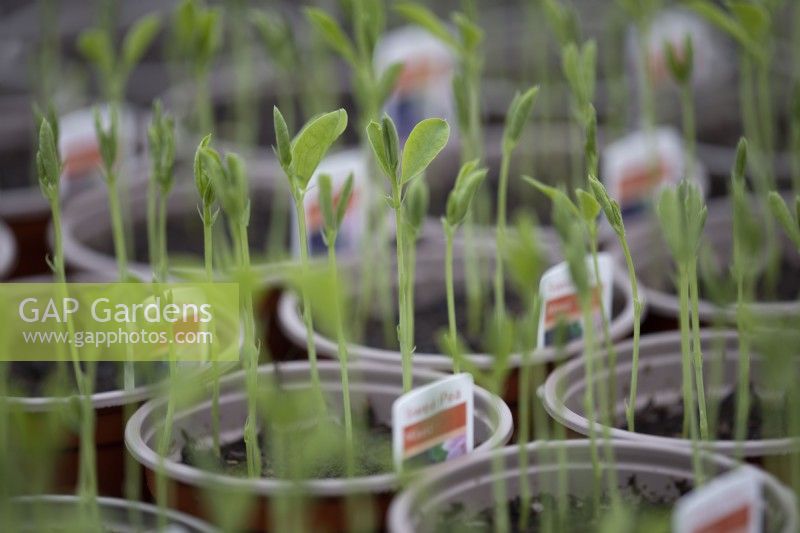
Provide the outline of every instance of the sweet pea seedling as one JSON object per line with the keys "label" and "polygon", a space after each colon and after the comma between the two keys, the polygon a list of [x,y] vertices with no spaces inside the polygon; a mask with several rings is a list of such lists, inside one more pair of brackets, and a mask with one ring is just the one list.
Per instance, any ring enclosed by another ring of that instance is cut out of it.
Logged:
{"label": "sweet pea seedling", "polygon": [[450,130],[447,122],[441,119],[426,119],[417,124],[412,130],[401,153],[396,127],[390,117],[385,116],[381,122],[371,122],[367,128],[367,133],[374,155],[391,186],[391,196],[386,199],[395,212],[399,318],[398,335],[401,350],[403,369],[403,385],[405,393],[412,389],[413,309],[408,305],[414,285],[409,275],[408,250],[406,226],[406,211],[404,207],[407,192],[412,182],[420,177],[433,160],[448,142]]}
{"label": "sweet pea seedling", "polygon": [[665,43],[666,62],[672,78],[679,87],[682,113],[682,122],[687,162],[686,169],[686,175],[692,178],[694,174],[696,147],[695,113],[694,106],[694,99],[692,91],[692,78],[694,63],[694,54],[692,36],[688,33],[684,36],[683,47],[679,49],[670,42]]}

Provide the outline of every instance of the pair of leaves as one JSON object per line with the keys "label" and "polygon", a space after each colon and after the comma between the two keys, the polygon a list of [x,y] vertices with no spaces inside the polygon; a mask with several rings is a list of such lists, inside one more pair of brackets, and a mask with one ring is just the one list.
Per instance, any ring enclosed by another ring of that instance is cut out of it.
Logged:
{"label": "pair of leaves", "polygon": [[619,237],[624,238],[625,234],[625,230],[620,208],[618,203],[615,199],[611,198],[603,184],[594,176],[590,174],[589,179],[590,188],[595,199],[601,207],[608,221],[612,228]]}
{"label": "pair of leaves", "polygon": [[475,159],[466,163],[461,167],[454,186],[448,197],[446,205],[446,222],[450,228],[454,228],[461,224],[466,217],[476,192],[484,180],[488,172],[488,168],[477,168],[479,160]]}
{"label": "pair of leaves", "polygon": [[462,58],[474,53],[482,42],[484,37],[483,31],[466,16],[461,13],[453,13],[452,20],[457,30],[457,35],[453,34],[441,20],[430,10],[422,5],[406,2],[402,2],[394,8],[398,13],[412,23],[424,29],[452,49]]}
{"label": "pair of leaves", "polygon": [[542,0],[542,4],[545,15],[550,25],[554,30],[557,40],[562,48],[572,43],[578,42],[580,36],[580,32],[577,13],[569,6],[561,3],[556,0]]}
{"label": "pair of leaves", "polygon": [[415,241],[419,234],[428,211],[429,199],[430,195],[428,186],[425,180],[415,180],[409,187],[404,204],[405,214],[404,220]]}
{"label": "pair of leaves", "polygon": [[160,18],[153,13],[142,17],[129,29],[123,39],[120,57],[116,57],[112,37],[107,31],[97,28],[88,29],[80,34],[77,44],[79,50],[95,67],[104,83],[108,86],[114,86],[121,89],[130,73],[138,63],[154,39],[160,28],[161,24]]}
{"label": "pair of leaves", "polygon": [[595,89],[596,67],[597,48],[595,40],[589,40],[580,48],[574,43],[567,44],[564,50],[562,60],[563,71],[577,102],[582,109],[591,104],[594,97]]}
{"label": "pair of leaves", "polygon": [[779,222],[792,242],[800,252],[800,195],[795,197],[795,213],[793,216],[785,201],[778,192],[771,191],[768,198],[770,209],[773,215]]}
{"label": "pair of leaves", "polygon": [[37,170],[40,187],[44,195],[47,199],[52,201],[57,197],[59,180],[61,171],[61,163],[57,147],[56,129],[51,126],[50,121],[46,118],[41,118],[39,130],[39,146],[36,157]]}
{"label": "pair of leaves", "polygon": [[665,42],[664,48],[668,67],[672,77],[678,85],[685,85],[690,82],[693,74],[694,58],[693,41],[691,36],[688,32],[685,36],[680,50],[671,42]]}
{"label": "pair of leaves", "polygon": [[416,125],[410,133],[400,156],[399,142],[395,125],[390,117],[385,115],[381,123],[371,122],[367,129],[368,138],[376,158],[387,177],[399,189],[421,174],[445,146],[449,140],[450,128],[445,120],[437,118],[431,118],[423,120]]}
{"label": "pair of leaves", "polygon": [[576,189],[577,204],[573,202],[564,191],[548,185],[528,176],[523,176],[523,179],[546,195],[554,204],[559,203],[570,212],[572,216],[580,220],[589,227],[594,225],[601,210],[601,204],[593,195],[580,188]]}
{"label": "pair of leaves", "polygon": [[506,153],[510,153],[517,145],[522,134],[524,128],[529,119],[538,93],[539,87],[535,86],[529,89],[524,93],[517,92],[511,102],[506,117],[506,122],[503,135],[503,149]]}
{"label": "pair of leaves", "polygon": [[246,225],[249,220],[249,191],[245,166],[243,161],[236,153],[228,153],[223,160],[217,151],[201,143],[200,154],[202,161],[202,168],[209,178],[214,191],[219,199],[223,209],[230,220]]}
{"label": "pair of leaves", "polygon": [[111,170],[116,162],[118,143],[118,115],[116,107],[112,105],[108,109],[109,117],[109,122],[108,129],[104,128],[100,110],[95,107],[93,111],[95,131],[99,146],[102,161],[108,178],[111,174]]}
{"label": "pair of leaves", "polygon": [[[523,213],[517,219],[510,237],[505,239],[504,259],[509,271],[511,281],[517,288],[520,294],[526,295],[537,291],[538,281],[542,274],[547,263],[544,251],[541,246],[535,222],[530,215]],[[528,345],[533,345],[535,341]]]}
{"label": "pair of leaves", "polygon": [[251,15],[252,22],[255,27],[268,54],[283,70],[290,71],[297,63],[297,54],[293,46],[294,40],[291,25],[277,13],[270,13],[260,10],[252,10]]}
{"label": "pair of leaves", "polygon": [[333,192],[332,179],[329,174],[323,173],[318,177],[319,195],[319,201],[325,228],[325,232],[328,237],[328,246],[335,246],[334,239],[340,228],[352,195],[354,177],[352,172],[347,178],[343,187],[339,193],[338,198],[334,198]]}
{"label": "pair of leaves", "polygon": [[154,105],[153,119],[148,130],[148,144],[152,167],[152,178],[160,187],[162,194],[168,194],[174,182],[175,140],[174,121],[172,117],[163,113],[160,101],[156,101]]}
{"label": "pair of leaves", "polygon": [[342,109],[320,115],[310,119],[291,142],[287,125],[279,109],[274,106],[273,113],[277,145],[275,149],[282,167],[286,173],[294,192],[304,191],[319,164],[325,155],[346,128],[348,120],[347,113]]}
{"label": "pair of leaves", "polygon": [[685,179],[676,187],[665,187],[657,200],[656,210],[665,240],[678,264],[686,264],[694,260],[700,245],[703,230],[707,216],[707,209],[699,188],[696,184]]}
{"label": "pair of leaves", "polygon": [[763,238],[762,223],[752,212],[750,208],[750,199],[747,194],[745,178],[744,174],[747,162],[747,142],[743,137],[738,143],[735,163],[731,178],[733,210],[734,258],[734,268],[740,272],[748,265],[754,265],[752,258],[759,256],[763,248]]}
{"label": "pair of leaves", "polygon": [[220,10],[205,7],[194,0],[184,0],[176,9],[173,16],[173,26],[172,41],[177,52],[180,57],[191,62],[196,71],[204,71],[210,66],[211,62],[221,46],[221,37],[222,27]]}

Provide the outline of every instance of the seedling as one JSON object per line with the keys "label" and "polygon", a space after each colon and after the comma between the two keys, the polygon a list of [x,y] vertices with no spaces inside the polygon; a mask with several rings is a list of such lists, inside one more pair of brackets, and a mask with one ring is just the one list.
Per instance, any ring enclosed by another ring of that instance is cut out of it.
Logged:
{"label": "seedling", "polygon": [[[66,281],[59,193],[59,183],[62,169],[62,165],[57,148],[58,126],[52,127],[46,118],[42,118],[39,127],[39,146],[36,157],[36,162],[40,188],[50,206],[54,231],[54,255],[52,261],[48,261],[54,274],[62,301],[68,296]],[[87,373],[81,368],[77,348],[74,343],[69,343],[69,353],[80,398],[80,427],[79,480],[78,489],[88,516],[96,517],[98,513],[96,501],[97,491],[97,479],[95,465],[94,430],[94,410],[91,398],[94,379],[94,365],[90,364]],[[74,323],[68,315],[66,321],[66,329],[70,338],[74,338]]]}
{"label": "seedling", "polygon": [[142,17],[131,27],[123,38],[121,49],[117,51],[113,43],[113,36],[108,28],[94,28],[82,32],[77,43],[78,48],[87,60],[93,65],[102,90],[103,98],[113,106],[122,101],[129,76],[141,59],[155,37],[160,27],[160,20],[157,15],[151,14]]}
{"label": "seedling", "polygon": [[[595,41],[589,41],[579,48],[573,43],[567,44],[563,51],[562,64],[565,76],[569,84],[572,95],[571,107],[575,118],[583,129],[587,155],[586,162],[588,174],[597,176],[596,138],[596,113],[592,103],[595,91],[596,65],[597,48]],[[576,177],[585,175],[580,164],[576,161],[575,166]]]}
{"label": "seedling", "polygon": [[[453,244],[455,233],[466,218],[476,192],[485,178],[488,171],[486,168],[477,168],[478,161],[474,160],[462,165],[454,186],[448,197],[446,207],[446,216],[441,219],[446,240],[445,275],[448,316],[448,341],[453,347],[458,337],[456,322],[453,273]],[[460,369],[459,361],[454,359],[454,372],[458,373]]]}
{"label": "seedling", "polygon": [[195,95],[195,125],[198,131],[205,134],[212,131],[214,124],[209,87],[209,75],[212,63],[221,46],[222,18],[220,11],[215,8],[206,8],[201,2],[194,0],[184,0],[176,9],[173,16],[171,40],[174,53],[177,59],[187,64],[193,77]]}
{"label": "seedling", "polygon": [[246,375],[247,405],[247,417],[244,429],[244,437],[246,448],[248,477],[257,477],[261,472],[261,456],[257,435],[258,356],[259,350],[256,343],[255,322],[250,274],[250,254],[247,228],[250,220],[250,210],[249,189],[244,164],[240,157],[232,153],[228,153],[223,160],[215,150],[206,146],[201,149],[202,167],[210,178],[210,183],[226,216],[232,237],[238,267],[242,280],[240,294],[244,327],[244,336],[242,344],[242,358]]}
{"label": "seedling", "polygon": [[[307,273],[309,264],[308,251],[308,240],[304,199],[309,183],[321,160],[345,129],[348,121],[347,113],[342,109],[321,115],[308,122],[291,141],[286,123],[279,109],[275,107],[273,112],[276,141],[275,153],[288,180],[298,222],[301,268]],[[322,402],[315,343],[312,312],[308,290],[304,283],[302,292],[304,321],[306,329],[306,343],[311,369],[312,387]]]}
{"label": "seedling", "polygon": [[800,251],[800,195],[795,196],[795,215],[791,213],[784,199],[779,193],[772,191],[769,196],[769,207],[773,215],[783,228],[786,234],[796,248]]}
{"label": "seedling", "polygon": [[637,43],[639,50],[639,65],[637,65],[638,83],[640,94],[640,109],[645,129],[652,130],[655,126],[657,117],[654,99],[654,90],[648,45],[649,27],[654,16],[661,8],[662,0],[617,0],[618,4],[636,24],[637,32]]}
{"label": "seedling", "polygon": [[148,142],[151,167],[148,195],[148,209],[154,211],[151,215],[153,229],[150,233],[150,256],[151,262],[154,267],[154,277],[160,282],[166,282],[168,261],[166,235],[167,211],[167,199],[174,183],[175,140],[173,119],[163,114],[160,102],[154,103],[153,119],[148,132]]}
{"label": "seedling", "polygon": [[[678,269],[678,289],[680,305],[680,319],[683,383],[684,425],[683,436],[692,438],[696,473],[701,476],[697,454],[697,418],[699,412],[699,439],[709,440],[709,433],[705,393],[703,379],[703,359],[699,339],[699,325],[697,293],[697,255],[707,215],[707,210],[698,187],[694,184],[685,180],[678,186],[666,188],[661,192],[657,205],[657,214],[666,243],[672,254]],[[694,384],[692,374],[692,367],[694,367]]]}
{"label": "seedling", "polygon": [[594,176],[589,176],[589,183],[595,199],[602,208],[607,220],[614,231],[624,254],[631,290],[634,308],[632,363],[629,399],[626,408],[626,417],[628,430],[632,432],[635,428],[635,412],[637,395],[640,329],[642,306],[638,291],[638,284],[632,258],[625,234],[625,228],[619,204],[609,196],[603,184]]}
{"label": "seedling", "polygon": [[296,106],[293,96],[292,82],[296,80],[296,70],[301,63],[300,54],[296,44],[291,25],[281,14],[254,9],[251,13],[251,18],[264,49],[267,54],[272,60],[279,73],[276,80],[280,87],[278,93],[279,108],[283,110],[285,120],[289,128],[294,128],[296,124],[295,110]]}
{"label": "seedling", "polygon": [[692,78],[694,63],[693,41],[690,34],[685,34],[682,48],[678,49],[671,42],[665,43],[665,50],[666,60],[671,76],[680,89],[680,95],[682,114],[683,135],[684,139],[687,163],[686,168],[686,175],[692,178],[694,174],[694,169],[696,150],[696,137],[694,100],[692,90]]}
{"label": "seedling", "polygon": [[345,214],[352,193],[353,181],[353,174],[349,175],[341,192],[335,200],[333,195],[332,178],[326,174],[321,174],[318,179],[320,191],[320,205],[323,217],[324,227],[323,235],[328,251],[328,265],[333,279],[334,307],[337,341],[343,397],[343,410],[345,429],[346,449],[346,458],[349,472],[353,471],[353,425],[349,386],[348,355],[343,319],[341,311],[342,297],[339,287],[339,276],[335,249],[337,235]]}
{"label": "seedling", "polygon": [[412,184],[425,170],[447,143],[450,131],[447,122],[441,119],[426,119],[417,124],[411,132],[401,153],[396,128],[391,118],[385,115],[381,122],[371,122],[366,130],[374,154],[381,169],[390,182],[392,196],[386,199],[395,212],[399,318],[398,337],[402,358],[404,391],[408,391],[412,388],[413,310],[408,304],[411,300],[414,283],[409,275],[407,223],[405,210],[406,192]]}

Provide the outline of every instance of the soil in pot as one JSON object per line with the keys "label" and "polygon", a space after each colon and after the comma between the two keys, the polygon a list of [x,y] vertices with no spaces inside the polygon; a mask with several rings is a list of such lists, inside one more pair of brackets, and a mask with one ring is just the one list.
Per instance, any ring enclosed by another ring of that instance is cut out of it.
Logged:
{"label": "soil in pot", "polygon": [[[648,493],[646,487],[641,487],[635,474],[628,479],[627,486],[621,493],[622,504],[627,508],[629,523],[635,524],[635,530],[670,532],[671,514],[675,499]],[[532,533],[546,530],[548,521],[558,516],[559,508],[558,497],[551,493],[540,493],[530,498],[527,522],[522,525],[523,503],[519,497],[509,501],[507,506],[511,532]],[[595,508],[591,497],[581,497],[568,493],[566,507],[569,518],[567,524],[560,524],[558,531],[564,533],[591,533],[602,530],[602,519],[612,510],[611,501],[604,497],[599,509]],[[435,527],[435,531],[445,533],[452,531],[467,531],[472,532],[495,531],[494,508],[488,508],[477,512],[465,508],[463,504],[456,503],[443,513]],[[687,482],[676,480],[674,486],[676,493],[681,496],[689,492],[692,488]]]}
{"label": "soil in pot", "polygon": [[[747,421],[746,440],[759,440],[785,437],[787,432],[779,430],[787,426],[787,404],[783,401],[766,401],[752,385],[750,391],[750,408]],[[635,428],[638,433],[671,438],[683,438],[683,400],[679,397],[673,404],[657,404],[651,400],[644,407],[637,409],[635,416]],[[732,389],[720,397],[717,409],[716,432],[714,440],[734,440],[736,409],[736,390]],[[627,425],[623,415],[617,421],[616,428],[626,429]],[[767,424],[765,415],[767,411],[772,418]]]}
{"label": "soil in pot", "polygon": [[[78,390],[74,378],[74,374],[71,362],[65,362],[59,370],[59,362],[11,362],[9,370],[9,380],[12,395],[24,397],[36,397],[56,395],[60,392],[64,395],[72,395]],[[123,389],[123,363],[104,361],[100,361],[96,365],[93,393],[100,393]],[[148,363],[138,362],[133,365],[137,386],[155,383],[167,377],[167,363]],[[80,365],[85,369],[86,364]]]}
{"label": "soil in pot", "polygon": [[[283,465],[276,456],[274,441],[262,430],[258,435],[262,461],[262,478],[283,478],[287,477],[286,464],[303,464],[307,479],[342,479],[347,477],[341,449],[334,448],[323,452],[308,448],[299,444],[314,442],[322,433],[327,442],[343,443],[345,439],[344,428],[339,418],[330,417],[316,423],[294,425],[284,433],[284,440],[293,444],[284,451],[290,455],[283,457]],[[371,409],[367,407],[364,427],[354,427],[355,476],[370,476],[393,472],[392,453],[392,428],[380,422]],[[219,457],[211,449],[184,435],[186,443],[181,451],[182,461],[186,464],[225,475],[247,477],[246,446],[243,438],[221,445]]]}

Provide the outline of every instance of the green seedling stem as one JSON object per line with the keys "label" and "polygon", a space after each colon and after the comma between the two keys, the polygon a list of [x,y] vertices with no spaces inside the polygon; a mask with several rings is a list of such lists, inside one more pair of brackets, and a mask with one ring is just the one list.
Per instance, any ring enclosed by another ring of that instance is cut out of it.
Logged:
{"label": "green seedling stem", "polygon": [[694,174],[694,168],[696,156],[696,137],[694,99],[692,87],[692,78],[694,62],[694,54],[692,36],[687,33],[684,37],[682,49],[678,51],[672,43],[666,43],[665,50],[666,62],[673,80],[679,87],[682,115],[683,136],[685,145],[686,175],[692,178]]}
{"label": "green seedling stem", "polygon": [[[58,128],[56,123],[54,128],[45,117],[40,120],[39,137],[39,147],[36,158],[37,169],[41,191],[50,206],[54,231],[54,258],[50,263],[62,298],[67,298],[67,292],[59,195],[59,184],[62,168],[62,164],[57,150]],[[94,379],[93,364],[86,373],[81,367],[77,350],[74,344],[69,343],[69,353],[80,398],[80,433],[78,487],[82,505],[88,516],[97,518],[99,514],[96,501],[97,489],[94,440],[95,416],[91,398]],[[74,323],[68,315],[66,322],[67,330],[70,338],[74,337]]]}

